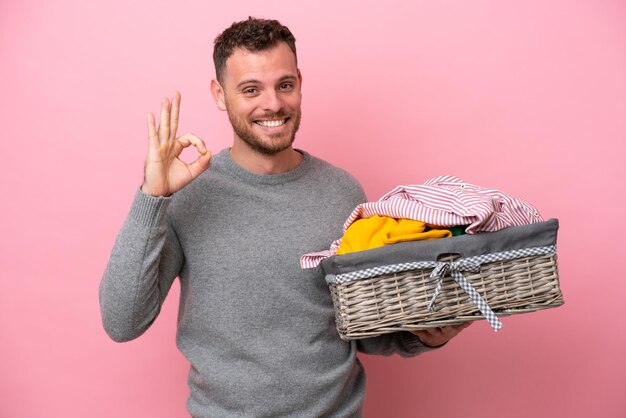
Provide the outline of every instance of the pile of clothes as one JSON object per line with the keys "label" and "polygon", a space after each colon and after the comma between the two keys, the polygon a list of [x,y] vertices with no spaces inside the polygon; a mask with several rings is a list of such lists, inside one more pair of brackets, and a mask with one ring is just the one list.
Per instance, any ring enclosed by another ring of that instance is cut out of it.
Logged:
{"label": "pile of clothes", "polygon": [[302,268],[314,268],[324,259],[331,256],[366,250],[400,242],[438,239],[460,235],[499,231],[504,228],[542,222],[543,220],[536,208],[524,200],[509,196],[497,190],[485,188],[468,183],[454,176],[439,176],[419,185],[398,186],[383,196],[378,201],[362,203],[355,208],[346,221],[343,228],[344,234],[342,238],[332,243],[329,250],[303,255],[300,262]]}

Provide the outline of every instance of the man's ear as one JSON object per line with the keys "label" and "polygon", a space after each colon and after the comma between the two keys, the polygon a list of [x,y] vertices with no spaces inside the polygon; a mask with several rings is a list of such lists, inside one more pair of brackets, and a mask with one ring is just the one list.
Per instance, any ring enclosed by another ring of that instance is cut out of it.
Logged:
{"label": "man's ear", "polygon": [[220,110],[225,111],[226,109],[225,99],[224,95],[225,95],[224,91],[222,87],[216,79],[211,79],[211,92],[215,102],[217,106]]}
{"label": "man's ear", "polygon": [[297,72],[298,79],[300,83],[301,85],[302,83],[302,75],[300,69],[298,69]]}

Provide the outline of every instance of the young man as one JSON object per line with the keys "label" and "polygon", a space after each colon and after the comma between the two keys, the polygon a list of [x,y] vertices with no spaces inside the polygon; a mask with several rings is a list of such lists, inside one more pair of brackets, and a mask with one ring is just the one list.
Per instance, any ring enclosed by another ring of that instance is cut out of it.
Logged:
{"label": "young man", "polygon": [[[146,159],[144,183],[137,192],[130,213],[119,234],[101,284],[100,295],[104,327],[114,341],[126,341],[140,336],[154,321],[174,279],[180,277],[181,291],[177,335],[177,346],[190,362],[188,410],[196,417],[321,416],[360,416],[365,390],[365,375],[356,353],[415,355],[447,342],[464,327],[448,327],[414,334],[406,332],[349,342],[342,341],[336,333],[332,300],[320,269],[300,270],[299,255],[323,249],[340,235],[342,224],[355,206],[366,199],[361,187],[351,175],[292,146],[300,121],[302,75],[297,66],[295,40],[289,29],[274,20],[250,19],[234,24],[215,39],[214,59],[217,77],[210,86],[217,106],[226,111],[234,130],[233,146],[212,157],[201,139],[189,133],[176,138],[180,95],[162,101],[158,130],[153,115],[148,115],[149,151]],[[183,149],[193,145],[201,154],[195,162],[188,165],[177,158]]]}

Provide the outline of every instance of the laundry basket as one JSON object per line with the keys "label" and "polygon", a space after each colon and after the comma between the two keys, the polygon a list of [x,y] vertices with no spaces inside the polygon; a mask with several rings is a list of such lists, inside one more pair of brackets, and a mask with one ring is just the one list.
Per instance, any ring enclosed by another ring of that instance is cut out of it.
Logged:
{"label": "laundry basket", "polygon": [[563,305],[557,268],[556,243],[559,220],[551,219],[544,222],[507,228],[500,231],[452,237],[428,241],[405,242],[364,251],[332,256],[321,262],[333,301],[338,331],[342,339],[351,340],[400,331],[414,331],[483,319],[487,319],[496,332],[501,326],[498,317],[531,312]]}

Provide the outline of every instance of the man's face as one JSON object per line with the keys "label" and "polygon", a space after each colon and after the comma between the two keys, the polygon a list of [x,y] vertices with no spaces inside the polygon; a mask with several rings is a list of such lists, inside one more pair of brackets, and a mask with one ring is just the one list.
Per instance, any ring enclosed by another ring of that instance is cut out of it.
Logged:
{"label": "man's face", "polygon": [[237,49],[227,61],[220,93],[216,97],[219,107],[227,112],[235,133],[235,141],[240,140],[252,149],[266,155],[274,155],[290,147],[293,142],[300,123],[301,113],[301,77],[296,65],[295,56],[285,43],[281,42],[276,46],[266,51],[251,52],[244,49]]}

